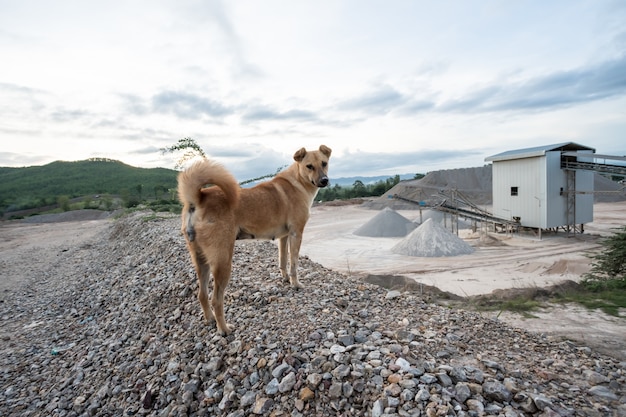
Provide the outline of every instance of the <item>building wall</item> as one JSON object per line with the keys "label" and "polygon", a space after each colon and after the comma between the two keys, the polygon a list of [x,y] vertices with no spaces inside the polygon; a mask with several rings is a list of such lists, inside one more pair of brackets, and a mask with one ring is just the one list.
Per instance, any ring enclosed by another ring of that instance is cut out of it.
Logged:
{"label": "building wall", "polygon": [[[545,157],[535,157],[493,162],[493,210],[495,215],[501,218],[512,220],[516,217],[519,217],[522,225],[528,227],[541,227],[545,220],[545,215],[542,209],[545,205],[546,185],[546,170]],[[517,195],[512,195],[513,187],[517,187]]]}
{"label": "building wall", "polygon": [[548,165],[546,180],[547,186],[545,211],[546,213],[546,220],[541,227],[546,228],[553,228],[562,226],[567,224],[567,193],[567,176],[565,171],[560,168],[560,162],[561,156],[559,151],[555,152],[546,152],[545,158],[547,167]]}
{"label": "building wall", "polygon": [[[522,226],[543,229],[560,227],[568,224],[567,185],[567,174],[560,166],[560,151],[546,152],[544,156],[498,161],[493,163],[493,213],[498,217],[511,220],[518,216]],[[583,224],[593,221],[593,193],[586,194],[576,193],[575,224]],[[575,171],[576,191],[593,191],[593,171]],[[512,195],[512,187],[517,187],[517,195]]]}
{"label": "building wall", "polygon": [[[576,184],[577,190],[585,192],[584,194],[580,193],[576,195],[576,224],[581,224],[588,223],[593,221],[594,185],[594,171],[578,170],[576,173]],[[592,151],[586,151],[584,152],[592,155]]]}

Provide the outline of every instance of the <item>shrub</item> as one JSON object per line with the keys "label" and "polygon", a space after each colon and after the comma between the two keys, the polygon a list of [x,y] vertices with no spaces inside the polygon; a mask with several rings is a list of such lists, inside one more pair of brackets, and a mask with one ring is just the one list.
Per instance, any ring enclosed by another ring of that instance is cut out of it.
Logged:
{"label": "shrub", "polygon": [[603,248],[601,251],[592,256],[593,261],[591,271],[583,276],[582,284],[589,290],[597,291],[607,289],[626,289],[626,225],[617,232],[601,241]]}

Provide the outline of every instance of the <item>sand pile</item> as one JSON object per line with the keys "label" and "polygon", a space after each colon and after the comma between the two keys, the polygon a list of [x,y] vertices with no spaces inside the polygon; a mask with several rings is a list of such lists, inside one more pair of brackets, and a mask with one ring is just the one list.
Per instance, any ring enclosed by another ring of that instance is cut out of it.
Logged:
{"label": "sand pile", "polygon": [[425,210],[422,215],[422,223],[431,218],[433,221],[438,223],[446,228],[446,229],[451,230],[451,226],[454,225],[454,229],[458,228],[461,229],[468,229],[472,227],[471,221],[467,220],[460,216],[455,217],[451,214],[436,210]]}
{"label": "sand pile", "polygon": [[454,256],[473,253],[474,249],[471,246],[457,236],[451,233],[438,223],[429,219],[403,239],[391,249],[394,253],[411,256],[426,257]]}
{"label": "sand pile", "polygon": [[366,223],[352,233],[359,236],[376,237],[404,237],[418,226],[391,208],[385,208]]}

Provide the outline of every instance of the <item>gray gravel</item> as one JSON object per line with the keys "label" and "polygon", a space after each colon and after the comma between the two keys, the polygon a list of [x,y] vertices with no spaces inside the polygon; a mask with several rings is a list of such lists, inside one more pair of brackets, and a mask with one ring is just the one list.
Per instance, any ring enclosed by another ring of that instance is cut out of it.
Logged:
{"label": "gray gravel", "polygon": [[355,230],[353,234],[360,236],[375,237],[401,237],[405,236],[416,228],[418,225],[412,222],[394,210],[389,208],[385,208],[367,222]]}
{"label": "gray gravel", "polygon": [[23,286],[0,303],[0,416],[119,416],[126,415],[179,416],[203,415],[220,416],[293,416],[310,415],[349,416],[626,416],[626,363],[567,341],[555,342],[484,317],[478,313],[439,306],[410,293],[391,292],[332,271],[303,257],[298,271],[305,288],[297,291],[283,284],[278,270],[276,246],[269,242],[237,243],[232,279],[226,299],[226,319],[235,329],[228,337],[217,336],[214,326],[205,324],[195,295],[198,285],[179,230],[179,218],[156,219],[145,213],[136,213],[113,223],[108,233],[83,246],[66,250],[44,270],[33,271],[34,284]]}
{"label": "gray gravel", "polygon": [[435,221],[429,218],[402,240],[390,249],[394,253],[410,256],[423,257],[432,257],[455,256],[466,254],[470,254],[474,251],[473,247]]}

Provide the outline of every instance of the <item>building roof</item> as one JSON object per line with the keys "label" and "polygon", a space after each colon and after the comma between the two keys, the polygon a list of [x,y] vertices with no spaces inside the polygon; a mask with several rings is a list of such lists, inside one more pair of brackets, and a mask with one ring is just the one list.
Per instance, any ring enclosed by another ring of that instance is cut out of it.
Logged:
{"label": "building roof", "polygon": [[493,161],[491,162],[526,158],[544,156],[546,152],[557,151],[578,151],[582,150],[587,151],[591,151],[595,154],[595,149],[572,142],[566,142],[562,143],[535,147],[508,151],[487,157],[484,161]]}

